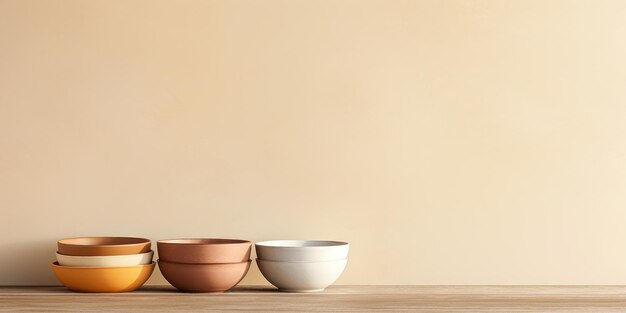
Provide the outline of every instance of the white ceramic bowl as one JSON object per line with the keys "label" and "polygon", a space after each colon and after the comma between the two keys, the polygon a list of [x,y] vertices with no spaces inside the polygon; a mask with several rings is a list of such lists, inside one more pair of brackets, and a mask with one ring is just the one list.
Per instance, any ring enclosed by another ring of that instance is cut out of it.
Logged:
{"label": "white ceramic bowl", "polygon": [[259,242],[255,244],[255,250],[259,259],[269,261],[294,262],[314,262],[340,260],[348,258],[349,244],[345,242],[333,241],[309,240],[275,240],[269,241]]}
{"label": "white ceramic bowl", "polygon": [[336,281],[340,276],[344,270],[347,263],[347,259],[321,262],[285,262],[269,261],[257,259],[257,263],[260,270],[263,275],[272,285],[276,286],[279,290],[289,292],[313,292],[322,291]]}
{"label": "white ceramic bowl", "polygon": [[85,267],[125,267],[149,264],[152,262],[153,255],[153,251],[140,254],[119,255],[103,256],[76,256],[64,255],[57,252],[56,256],[58,263],[62,266]]}

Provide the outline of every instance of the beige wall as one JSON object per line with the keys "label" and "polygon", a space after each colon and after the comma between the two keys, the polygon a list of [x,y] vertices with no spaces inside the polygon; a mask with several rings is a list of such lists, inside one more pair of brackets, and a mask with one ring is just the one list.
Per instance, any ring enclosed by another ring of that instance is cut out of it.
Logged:
{"label": "beige wall", "polygon": [[[624,284],[626,277],[626,1],[438,1],[286,1],[60,1],[0,0],[0,284],[56,284],[48,265],[54,258],[55,239],[85,235],[132,235],[160,239],[176,237],[230,237],[260,240],[284,238],[327,238],[352,242],[351,260],[340,284]],[[264,283],[255,267],[245,283]],[[153,276],[152,283],[163,283],[160,275]]]}

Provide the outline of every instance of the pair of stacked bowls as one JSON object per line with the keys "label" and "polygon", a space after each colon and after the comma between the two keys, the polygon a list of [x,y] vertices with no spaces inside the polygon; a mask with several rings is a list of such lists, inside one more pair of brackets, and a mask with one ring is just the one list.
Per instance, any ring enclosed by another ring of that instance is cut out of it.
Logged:
{"label": "pair of stacked bowls", "polygon": [[70,290],[81,292],[126,292],[133,291],[142,286],[152,274],[155,264],[152,260],[153,255],[150,239],[129,237],[80,237],[63,239],[57,242],[58,251],[56,255],[57,261],[52,264],[52,269],[59,281]]}
{"label": "pair of stacked bowls", "polygon": [[251,263],[250,257],[251,247],[251,242],[246,240],[230,239],[174,239],[157,241],[157,248],[159,256],[158,264],[161,272],[166,280],[173,286],[182,291],[193,292],[211,292],[215,293],[224,292],[236,286],[247,273]]}
{"label": "pair of stacked bowls", "polygon": [[345,242],[333,241],[305,240],[276,240],[256,243],[257,263],[260,270],[264,277],[281,291],[292,292],[315,292],[322,291],[338,279],[346,267],[349,248],[349,244]]}

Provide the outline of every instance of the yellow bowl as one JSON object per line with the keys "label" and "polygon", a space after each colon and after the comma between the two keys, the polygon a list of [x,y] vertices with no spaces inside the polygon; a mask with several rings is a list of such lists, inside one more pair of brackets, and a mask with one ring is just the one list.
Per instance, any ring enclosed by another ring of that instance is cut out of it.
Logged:
{"label": "yellow bowl", "polygon": [[155,266],[155,261],[150,264],[136,266],[122,267],[72,267],[59,265],[58,262],[54,262],[51,267],[59,281],[65,286],[73,291],[82,292],[96,292],[105,293],[134,291],[145,283],[151,275]]}

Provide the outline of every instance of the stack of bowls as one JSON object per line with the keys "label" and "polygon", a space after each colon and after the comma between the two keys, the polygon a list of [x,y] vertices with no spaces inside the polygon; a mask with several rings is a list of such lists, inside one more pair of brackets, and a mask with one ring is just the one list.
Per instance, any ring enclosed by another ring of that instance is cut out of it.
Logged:
{"label": "stack of bowls", "polygon": [[158,264],[161,272],[168,282],[181,291],[196,292],[224,292],[236,286],[246,274],[250,266],[251,242],[246,240],[228,239],[173,239],[157,241],[157,246],[159,257]]}
{"label": "stack of bowls", "polygon": [[345,242],[333,241],[305,240],[276,240],[256,243],[257,263],[262,274],[268,281],[282,291],[291,292],[313,292],[322,291],[336,281],[342,273],[347,263],[349,244]]}
{"label": "stack of bowls", "polygon": [[57,262],[52,263],[52,269],[60,282],[71,290],[81,292],[125,292],[132,291],[142,286],[152,274],[155,264],[152,260],[153,255],[150,239],[127,237],[81,237],[58,240]]}

